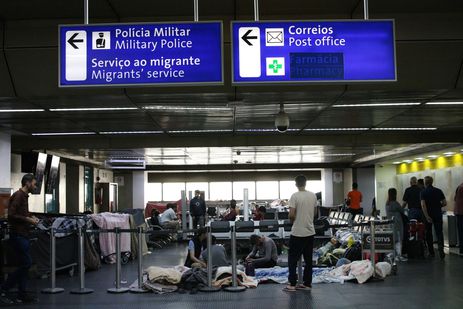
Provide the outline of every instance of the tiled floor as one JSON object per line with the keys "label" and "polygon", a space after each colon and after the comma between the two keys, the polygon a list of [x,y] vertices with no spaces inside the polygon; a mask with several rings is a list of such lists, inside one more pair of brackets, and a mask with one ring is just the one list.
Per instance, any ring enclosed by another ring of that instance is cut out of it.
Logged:
{"label": "tiled floor", "polygon": [[[100,271],[86,273],[87,286],[96,289],[92,295],[69,295],[69,289],[78,286],[78,277],[71,278],[65,274],[59,275],[57,281],[59,286],[67,289],[64,293],[53,295],[39,294],[40,303],[28,307],[50,309],[103,308],[113,309],[122,308],[136,309],[141,308],[185,309],[193,308],[204,309],[218,309],[237,308],[241,309],[296,308],[448,308],[463,308],[463,259],[454,255],[449,255],[444,263],[440,260],[414,261],[401,264],[397,276],[389,277],[385,281],[368,283],[361,285],[352,283],[315,285],[312,292],[299,292],[290,295],[282,291],[282,286],[274,284],[261,285],[255,289],[236,294],[227,292],[208,294],[200,293],[195,295],[185,294],[156,295],[152,294],[107,294],[106,289],[114,285],[114,266],[105,265]],[[144,266],[155,265],[174,265],[183,263],[185,252],[184,246],[180,245],[157,251],[144,259]],[[136,263],[123,266],[122,277],[130,283],[136,279]],[[48,280],[33,280],[30,288],[39,290],[48,284]]]}

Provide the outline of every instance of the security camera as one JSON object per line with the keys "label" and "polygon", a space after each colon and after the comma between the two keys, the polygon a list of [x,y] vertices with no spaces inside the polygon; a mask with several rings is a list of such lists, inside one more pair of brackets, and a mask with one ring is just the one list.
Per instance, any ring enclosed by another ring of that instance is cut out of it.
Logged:
{"label": "security camera", "polygon": [[238,160],[233,160],[233,163],[236,164],[238,163]]}
{"label": "security camera", "polygon": [[284,132],[288,129],[290,124],[290,120],[288,115],[284,110],[284,105],[282,104],[280,104],[280,110],[278,114],[276,115],[275,120],[275,125],[276,129],[280,132]]}
{"label": "security camera", "polygon": [[238,156],[241,155],[241,151],[239,150],[238,149],[236,153]]}

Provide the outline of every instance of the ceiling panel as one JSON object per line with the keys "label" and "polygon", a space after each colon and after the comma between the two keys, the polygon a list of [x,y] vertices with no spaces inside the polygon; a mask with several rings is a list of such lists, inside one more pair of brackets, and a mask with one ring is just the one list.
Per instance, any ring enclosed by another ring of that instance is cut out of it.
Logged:
{"label": "ceiling panel", "polygon": [[86,127],[77,124],[71,121],[63,119],[55,119],[51,126],[49,120],[32,117],[28,119],[22,119],[11,124],[11,128],[20,131],[27,133],[38,133],[51,132],[55,133],[60,132],[75,132],[88,131]]}
{"label": "ceiling panel", "polygon": [[459,125],[463,124],[463,110],[460,106],[440,107],[432,107],[428,106],[424,107],[415,108],[409,113],[399,115],[381,125],[383,127],[408,127],[412,126],[423,127],[439,127],[451,125]]}

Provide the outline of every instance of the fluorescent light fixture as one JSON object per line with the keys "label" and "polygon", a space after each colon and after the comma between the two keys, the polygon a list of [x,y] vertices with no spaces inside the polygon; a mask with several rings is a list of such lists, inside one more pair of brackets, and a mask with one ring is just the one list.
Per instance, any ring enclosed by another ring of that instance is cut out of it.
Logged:
{"label": "fluorescent light fixture", "polygon": [[423,157],[418,157],[414,159],[417,161],[423,161],[426,159]]}
{"label": "fluorescent light fixture", "polygon": [[143,109],[147,110],[151,110],[182,111],[231,111],[231,107],[221,107],[213,106],[209,107],[205,106],[198,107],[192,106],[158,106],[152,105],[154,106],[144,106]]}
{"label": "fluorescent light fixture", "polygon": [[367,103],[347,104],[336,104],[332,106],[338,108],[347,107],[381,107],[400,106],[410,106],[419,105],[422,103],[416,102],[409,102],[405,103]]}
{"label": "fluorescent light fixture", "polygon": [[116,135],[133,134],[161,134],[165,132],[161,131],[108,131],[106,132],[99,132],[99,134],[104,135]]}
{"label": "fluorescent light fixture", "polygon": [[399,161],[396,161],[392,163],[395,165],[397,165],[403,163]]}
{"label": "fluorescent light fixture", "polygon": [[189,133],[225,133],[232,132],[232,130],[230,129],[225,129],[221,130],[178,130],[168,131],[168,133],[178,134]]}
{"label": "fluorescent light fixture", "polygon": [[403,163],[407,163],[408,164],[414,162],[411,160],[403,160]]}
{"label": "fluorescent light fixture", "polygon": [[426,105],[463,105],[463,102],[444,102],[437,101],[435,102],[427,102]]}
{"label": "fluorescent light fixture", "polygon": [[368,128],[364,128],[360,127],[356,128],[351,128],[347,127],[345,128],[307,128],[303,130],[306,131],[366,131],[370,129]]}
{"label": "fluorescent light fixture", "polygon": [[330,153],[326,154],[324,154],[322,155],[326,157],[333,156],[354,156],[357,154],[353,153],[335,153],[329,154]]}
{"label": "fluorescent light fixture", "polygon": [[422,131],[437,130],[437,128],[435,127],[376,127],[378,128],[373,128],[370,130],[379,131]]}
{"label": "fluorescent light fixture", "polygon": [[93,132],[48,132],[46,133],[33,133],[30,135],[35,136],[63,136],[80,135],[94,135],[97,133]]}
{"label": "fluorescent light fixture", "polygon": [[431,159],[435,159],[439,157],[436,155],[428,155],[427,157]]}
{"label": "fluorescent light fixture", "polygon": [[451,152],[448,152],[442,153],[446,156],[451,156],[455,154],[455,152],[449,151]]}
{"label": "fluorescent light fixture", "polygon": [[43,112],[46,110],[42,109],[0,109],[0,113],[14,113],[37,112]]}
{"label": "fluorescent light fixture", "polygon": [[132,110],[136,110],[139,108],[135,107],[97,107],[95,108],[66,108],[48,109],[52,112],[70,112],[89,111],[119,111]]}

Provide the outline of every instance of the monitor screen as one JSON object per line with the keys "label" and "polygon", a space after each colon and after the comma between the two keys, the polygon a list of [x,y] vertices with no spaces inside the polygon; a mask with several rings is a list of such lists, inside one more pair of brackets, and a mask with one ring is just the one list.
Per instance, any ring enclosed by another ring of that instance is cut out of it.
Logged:
{"label": "monitor screen", "polygon": [[44,177],[46,164],[47,162],[47,154],[42,153],[38,153],[38,157],[34,175],[35,175],[37,181],[36,190],[31,194],[40,194]]}
{"label": "monitor screen", "polygon": [[57,188],[58,184],[58,180],[59,174],[58,175],[60,162],[60,157],[56,156],[52,155],[54,156],[51,156],[51,161],[49,167],[48,165],[47,178],[45,192],[47,194],[53,194],[54,190]]}

